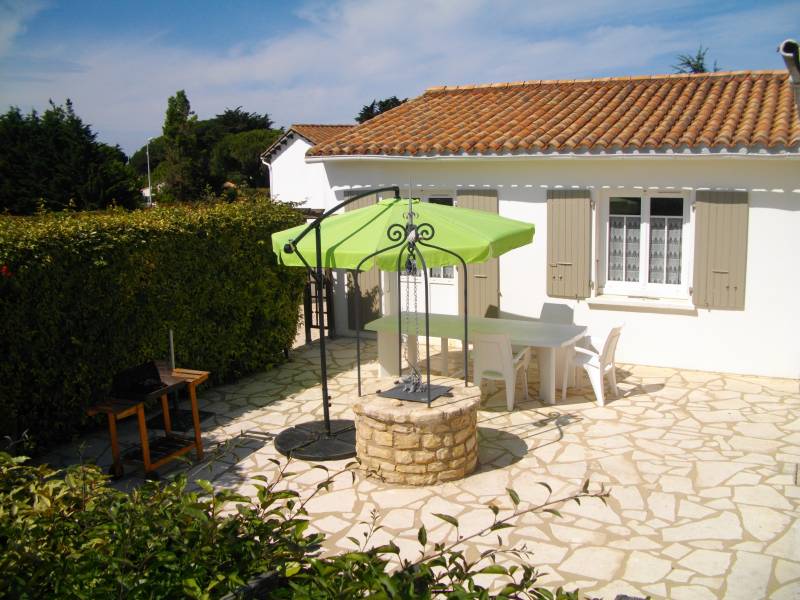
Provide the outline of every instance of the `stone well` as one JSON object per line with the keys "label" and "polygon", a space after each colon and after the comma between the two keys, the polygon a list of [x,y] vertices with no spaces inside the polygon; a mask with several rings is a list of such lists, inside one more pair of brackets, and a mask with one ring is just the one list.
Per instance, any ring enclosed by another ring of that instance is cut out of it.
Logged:
{"label": "stone well", "polygon": [[429,485],[463,478],[475,469],[477,462],[477,412],[480,400],[479,396],[464,398],[437,398],[429,408],[426,404],[384,398],[372,395],[354,404],[357,455],[364,470],[381,478],[386,482],[413,485]]}

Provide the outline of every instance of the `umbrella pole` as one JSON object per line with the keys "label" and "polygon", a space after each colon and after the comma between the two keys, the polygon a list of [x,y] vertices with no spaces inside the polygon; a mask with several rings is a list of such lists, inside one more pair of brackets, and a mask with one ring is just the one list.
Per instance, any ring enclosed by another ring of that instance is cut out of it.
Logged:
{"label": "umbrella pole", "polygon": [[327,376],[327,362],[325,338],[325,323],[324,310],[322,309],[323,297],[323,275],[321,241],[321,233],[319,225],[315,229],[316,253],[316,273],[317,283],[316,287],[318,311],[318,322],[320,330],[320,357],[323,404],[325,431],[326,436],[331,437],[331,429],[329,409],[329,403],[330,397],[328,393]]}
{"label": "umbrella pole", "polygon": [[361,366],[360,347],[360,333],[361,325],[360,320],[361,304],[361,300],[359,284],[359,270],[355,270],[353,273],[355,300],[355,314],[356,336],[356,353],[357,375],[357,394],[360,398],[362,394]]}

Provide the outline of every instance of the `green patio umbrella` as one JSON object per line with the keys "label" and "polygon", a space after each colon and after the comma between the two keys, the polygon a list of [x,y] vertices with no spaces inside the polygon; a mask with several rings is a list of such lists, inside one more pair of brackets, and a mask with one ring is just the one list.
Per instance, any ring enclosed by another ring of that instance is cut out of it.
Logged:
{"label": "green patio umbrella", "polygon": [[[422,274],[425,284],[425,338],[429,339],[428,267],[484,262],[532,241],[534,230],[533,224],[508,219],[491,213],[400,198],[399,187],[368,191],[348,199],[326,211],[311,223],[272,234],[272,245],[280,263],[287,266],[305,267],[316,281],[318,306],[322,305],[323,268],[355,269],[355,298],[360,298],[357,273],[370,269],[374,264],[384,271],[397,271],[399,289],[401,273]],[[323,312],[319,309],[321,375],[324,420],[299,424],[284,431],[275,438],[275,446],[281,453],[311,460],[333,460],[355,455],[355,434],[352,420],[330,420]],[[416,364],[411,364],[412,376],[402,379],[402,358],[399,367],[401,380],[396,387],[380,394],[405,400],[426,401],[429,407],[432,399],[451,390],[446,386],[431,386],[429,365],[427,371],[427,384],[423,384]],[[394,191],[394,197],[354,211],[337,214],[338,210],[360,198],[384,191]],[[356,306],[358,391],[361,395],[359,306]],[[464,348],[468,343],[468,316],[464,314]],[[464,378],[467,385],[467,351],[464,351]],[[398,331],[402,332],[402,312],[398,312]],[[463,285],[464,306],[467,306],[467,286]],[[426,343],[427,362],[430,366],[430,346]],[[402,346],[402,335],[398,335],[398,344]]]}
{"label": "green patio umbrella", "polygon": [[[432,247],[424,248],[424,260],[428,267],[454,265],[454,252],[466,263],[481,263],[532,241],[534,230],[534,224],[509,219],[489,212],[397,198],[381,200],[374,205],[331,216],[320,224],[323,268],[335,268],[369,270],[375,263],[383,271],[398,271],[398,256],[402,247],[395,248],[363,261],[366,257],[397,242],[389,237],[392,225],[405,226],[410,205],[414,213],[413,220],[418,225],[427,224],[432,227],[430,243],[450,251],[446,252]],[[291,252],[286,252],[286,246],[306,229],[306,224],[272,234],[273,249],[281,263],[288,266],[316,266],[315,238],[311,235],[305,236]],[[422,229],[419,233],[424,240],[425,233]]]}

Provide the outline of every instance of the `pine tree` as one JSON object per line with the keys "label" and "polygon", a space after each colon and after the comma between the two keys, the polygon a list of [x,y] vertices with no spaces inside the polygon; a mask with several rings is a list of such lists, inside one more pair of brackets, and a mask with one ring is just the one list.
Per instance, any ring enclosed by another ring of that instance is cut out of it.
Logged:
{"label": "pine tree", "polygon": [[126,158],[121,149],[98,142],[89,125],[84,124],[68,98],[63,106],[50,102],[49,108],[42,114],[33,111],[24,116],[18,108],[13,107],[0,117],[0,211],[15,214],[30,214],[40,210],[95,210],[114,204],[134,208],[141,198],[135,173],[126,163]]}
{"label": "pine tree", "polygon": [[159,165],[156,171],[156,180],[164,186],[161,190],[157,188],[154,195],[166,200],[183,202],[198,200],[204,181],[201,169],[201,154],[197,140],[196,129],[197,118],[191,108],[190,102],[184,90],[179,90],[175,95],[169,98],[163,127],[164,159]]}
{"label": "pine tree", "polygon": [[371,119],[380,114],[398,106],[406,102],[407,98],[401,100],[396,96],[392,96],[388,98],[380,100],[373,100],[370,104],[364,105],[355,119],[357,123],[361,124]]}

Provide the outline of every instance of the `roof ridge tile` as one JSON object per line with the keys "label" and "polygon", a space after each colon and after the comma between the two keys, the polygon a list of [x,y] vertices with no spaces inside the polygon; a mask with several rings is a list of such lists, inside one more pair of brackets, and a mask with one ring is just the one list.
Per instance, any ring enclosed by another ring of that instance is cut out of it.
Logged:
{"label": "roof ridge tile", "polygon": [[682,73],[639,75],[613,76],[590,78],[535,80],[522,80],[511,82],[478,83],[466,84],[429,86],[424,93],[475,89],[509,87],[535,85],[561,85],[573,83],[591,83],[621,81],[697,78],[742,76],[751,75],[755,76],[768,75],[788,77],[788,73],[784,70],[776,69],[767,69],[763,70],[742,70],[718,71],[699,73]]}

